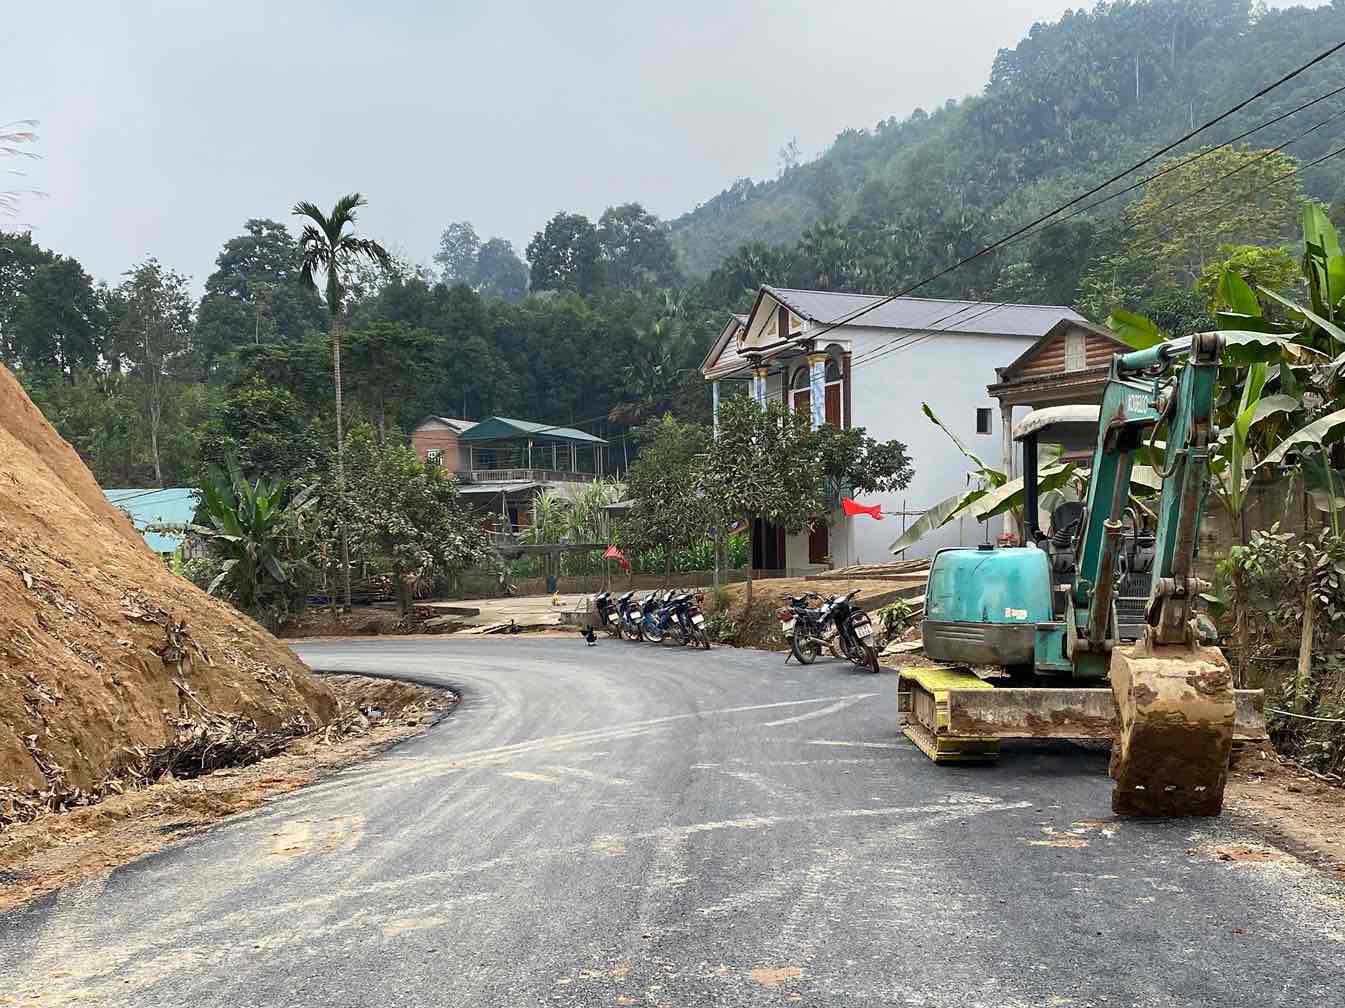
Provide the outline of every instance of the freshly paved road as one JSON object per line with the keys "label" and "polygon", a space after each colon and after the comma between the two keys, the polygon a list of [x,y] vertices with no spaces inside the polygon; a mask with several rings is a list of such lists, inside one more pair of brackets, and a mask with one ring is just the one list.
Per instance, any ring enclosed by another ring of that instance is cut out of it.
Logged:
{"label": "freshly paved road", "polygon": [[423,738],[0,921],[0,1005],[252,1006],[807,1005],[824,1006],[1316,1005],[1345,1004],[1345,892],[1292,859],[1255,863],[1218,861],[1209,846],[1248,839],[1236,821],[1113,822],[1103,757],[1065,745],[1017,746],[994,768],[936,769],[896,733],[892,675],[868,676],[831,661],[803,668],[766,653],[717,649],[707,655],[605,641],[593,649],[569,639],[308,643],[297,649],[315,668],[407,674],[461,688],[460,710]]}

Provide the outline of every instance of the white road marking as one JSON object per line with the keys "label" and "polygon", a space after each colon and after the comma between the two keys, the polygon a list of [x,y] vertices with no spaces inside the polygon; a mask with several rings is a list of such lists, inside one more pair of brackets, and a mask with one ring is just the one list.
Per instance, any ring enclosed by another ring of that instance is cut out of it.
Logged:
{"label": "white road marking", "polygon": [[881,749],[905,749],[908,745],[901,743],[883,743],[817,739],[808,741],[804,744]]}
{"label": "white road marking", "polygon": [[878,695],[873,693],[868,693],[840,700],[823,708],[795,716],[764,723],[761,727],[776,727],[824,717],[842,710],[853,705],[863,699]]}

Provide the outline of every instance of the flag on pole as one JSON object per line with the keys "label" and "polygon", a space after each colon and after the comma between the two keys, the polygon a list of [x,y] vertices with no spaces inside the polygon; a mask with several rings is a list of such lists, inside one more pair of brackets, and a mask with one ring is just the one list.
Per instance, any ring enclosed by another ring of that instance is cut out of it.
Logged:
{"label": "flag on pole", "polygon": [[865,506],[848,497],[841,500],[842,508],[846,516],[868,515],[878,520],[884,520],[880,505]]}
{"label": "flag on pole", "polygon": [[602,555],[604,559],[613,559],[617,560],[622,569],[626,571],[630,571],[630,563],[621,551],[614,545],[609,545],[608,549]]}

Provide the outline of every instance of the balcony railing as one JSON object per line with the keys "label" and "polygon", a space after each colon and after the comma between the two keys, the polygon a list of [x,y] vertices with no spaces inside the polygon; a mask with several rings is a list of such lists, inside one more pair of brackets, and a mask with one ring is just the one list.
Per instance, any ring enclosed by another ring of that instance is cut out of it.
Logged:
{"label": "balcony railing", "polygon": [[598,477],[593,473],[574,472],[546,469],[508,468],[490,469],[476,469],[460,472],[458,477],[465,482],[475,483],[527,481],[532,482],[592,482]]}

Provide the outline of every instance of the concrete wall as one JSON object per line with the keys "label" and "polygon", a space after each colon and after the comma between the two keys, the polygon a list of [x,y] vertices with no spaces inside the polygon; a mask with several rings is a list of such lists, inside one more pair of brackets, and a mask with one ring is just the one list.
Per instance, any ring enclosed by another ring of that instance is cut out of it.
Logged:
{"label": "concrete wall", "polygon": [[[885,511],[908,511],[907,524],[931,506],[970,487],[972,467],[941,430],[923,415],[920,405],[925,402],[966,447],[990,466],[999,467],[1002,454],[1001,420],[997,402],[989,397],[985,387],[995,380],[995,368],[1008,365],[1036,340],[1032,337],[942,333],[916,345],[854,366],[852,373],[852,426],[863,426],[877,440],[898,439],[906,445],[916,474],[907,489],[890,494],[864,495],[863,503],[880,503]],[[842,519],[851,529],[850,563],[871,563],[891,560],[890,544],[902,534],[903,522],[901,515],[887,515],[881,522],[867,517]],[[926,537],[904,555],[908,557],[928,556],[943,546],[972,545],[994,539],[1002,529],[1000,518],[981,525],[966,517]],[[852,354],[857,358],[900,335],[895,331],[852,328]],[[990,409],[990,433],[976,434],[976,408]]]}
{"label": "concrete wall", "polygon": [[457,432],[448,426],[431,421],[416,428],[411,434],[411,444],[422,461],[427,461],[429,450],[436,449],[440,452],[441,465],[452,473],[465,470],[465,450],[460,446]]}

